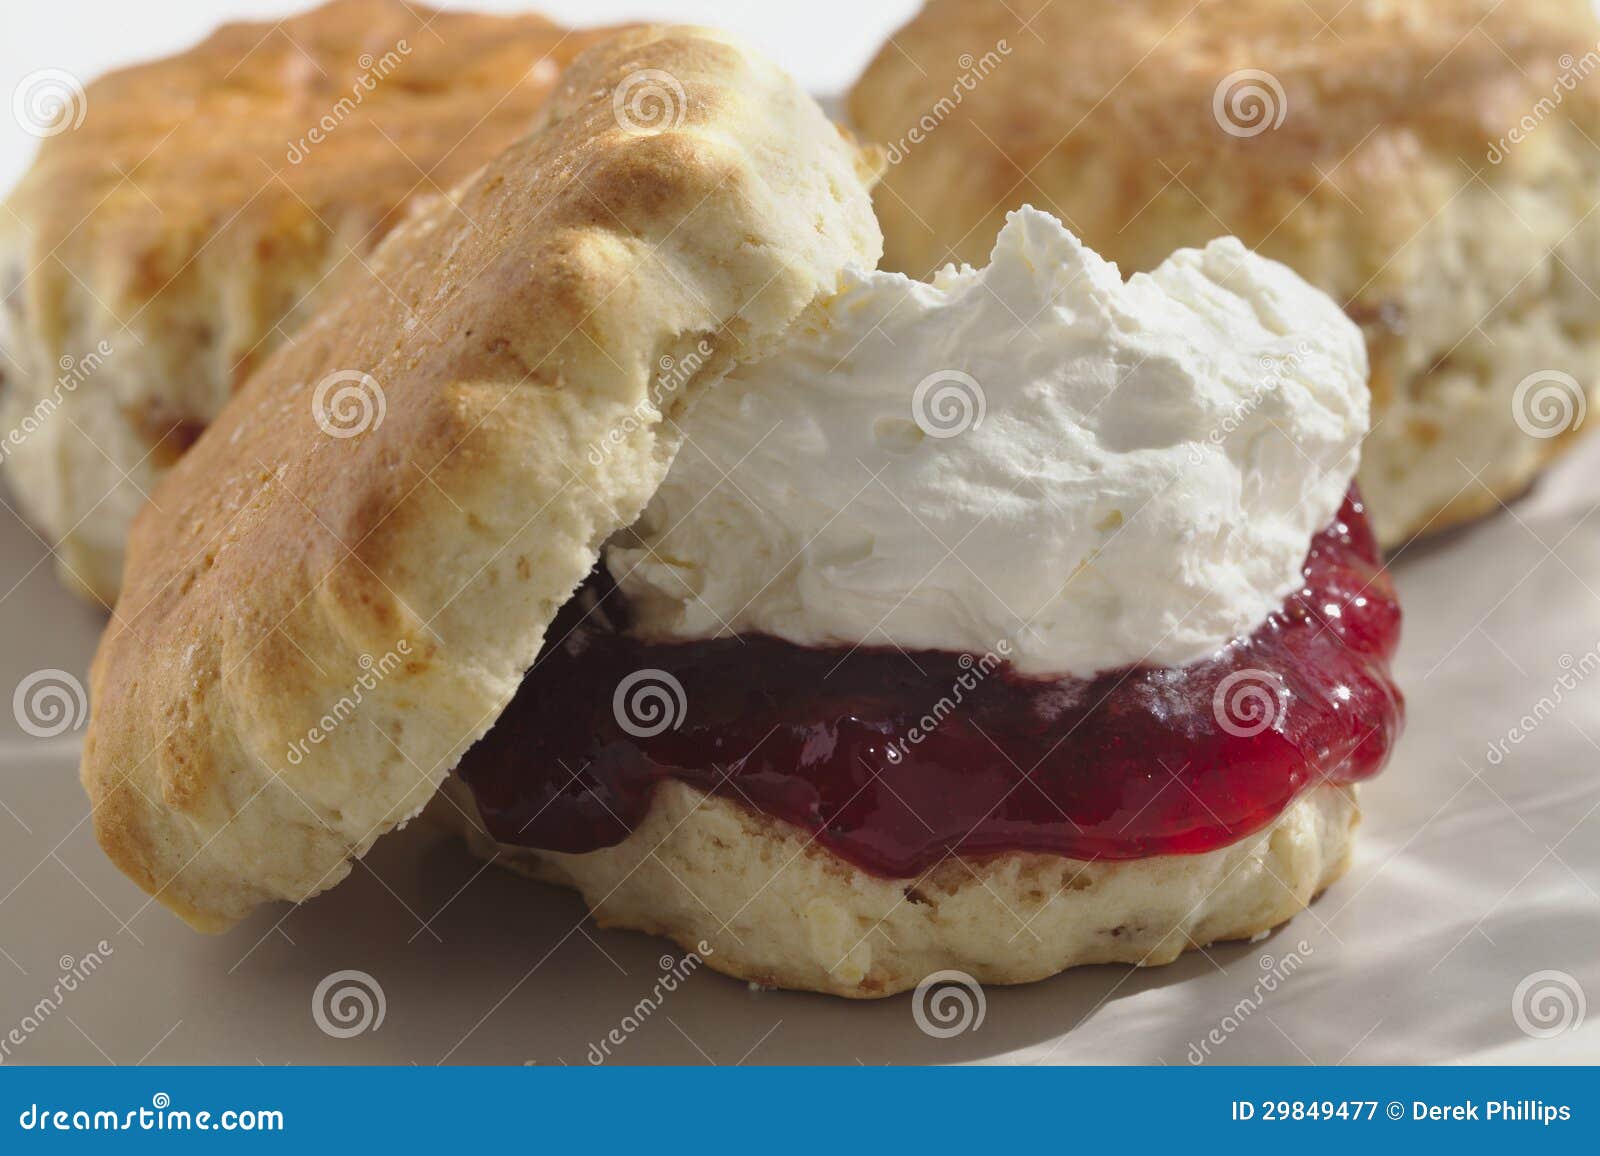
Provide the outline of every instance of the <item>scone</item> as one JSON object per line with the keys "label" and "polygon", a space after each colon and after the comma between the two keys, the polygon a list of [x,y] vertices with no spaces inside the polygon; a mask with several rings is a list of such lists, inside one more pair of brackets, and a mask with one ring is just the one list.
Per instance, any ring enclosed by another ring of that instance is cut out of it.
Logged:
{"label": "scone", "polygon": [[[635,519],[664,477],[682,436],[669,421],[736,360],[763,352],[850,262],[875,263],[881,247],[858,150],[781,70],[710,31],[645,28],[599,42],[573,63],[550,94],[534,131],[391,232],[368,259],[378,275],[334,296],[270,357],[163,480],[132,526],[124,592],[91,666],[92,708],[81,769],[101,846],[138,884],[200,928],[224,928],[267,899],[304,899],[338,882],[380,835],[416,815],[454,765],[510,702],[553,617],[592,568],[601,543]],[[367,418],[333,426],[320,390],[356,370]],[[644,132],[626,109],[642,78],[653,84],[667,118]],[[660,390],[663,363],[686,367]],[[603,442],[610,452],[597,464],[584,449]]]}
{"label": "scone", "polygon": [[1399,628],[1395,601],[1351,479],[1369,414],[1362,337],[1331,300],[1231,239],[1181,253],[1127,282],[1047,215],[1024,209],[1004,226],[987,267],[921,281],[855,269],[763,359],[736,366],[681,419],[684,444],[653,499],[554,623],[516,698],[457,768],[441,816],[474,821],[476,845],[509,866],[578,888],[603,924],[661,931],[724,971],[758,982],[864,998],[891,994],[953,969],[980,983],[1027,982],[1086,962],[1166,963],[1192,946],[1262,933],[1291,916],[1344,870],[1357,817],[1355,785],[1381,768],[1399,731],[1401,703],[1386,671]]}
{"label": "scone", "polygon": [[228,25],[182,55],[106,75],[51,109],[47,77],[37,80],[37,132],[46,135],[36,161],[0,213],[0,465],[22,511],[55,545],[59,571],[70,585],[108,604],[117,596],[128,524],[159,479],[244,381],[344,275],[368,276],[361,259],[413,204],[439,195],[523,134],[566,63],[601,32],[569,32],[536,15],[498,16],[440,12],[409,0],[335,0],[322,8],[278,22]]}
{"label": "scone", "polygon": [[933,0],[880,51],[847,99],[854,126],[888,149],[890,165],[875,196],[889,267],[920,275],[950,260],[980,263],[1005,212],[1027,202],[1053,213],[1126,272],[1152,268],[1173,249],[1229,234],[1288,264],[1340,302],[1365,332],[1371,356],[1374,421],[1359,477],[1385,547],[1488,511],[1519,493],[1579,428],[1600,375],[1600,218],[1591,212],[1600,189],[1600,88],[1586,78],[1600,67],[1600,29],[1586,0],[1376,0],[1130,0],[1126,2]]}
{"label": "scone", "polygon": [[[1232,239],[1172,255],[1155,273],[1126,280],[1048,215],[1027,210],[1006,223],[989,266],[921,283],[873,269],[882,243],[867,191],[874,166],[783,73],[715,34],[677,29],[627,33],[575,61],[535,133],[389,237],[371,258],[384,282],[333,297],[203,433],[134,524],[124,597],[96,656],[83,773],[101,845],[132,879],[198,928],[220,931],[266,900],[303,900],[338,882],[380,835],[431,805],[505,865],[579,888],[601,922],[668,935],[734,976],[854,997],[886,996],[952,967],[980,982],[1021,982],[1089,961],[1167,962],[1187,947],[1273,928],[1343,870],[1356,820],[1355,784],[1383,766],[1400,727],[1401,701],[1387,674],[1399,615],[1351,480],[1369,412],[1361,334],[1329,298]],[[354,373],[367,394],[360,421],[324,429],[317,391]],[[642,131],[627,111],[644,76],[667,114]]]}

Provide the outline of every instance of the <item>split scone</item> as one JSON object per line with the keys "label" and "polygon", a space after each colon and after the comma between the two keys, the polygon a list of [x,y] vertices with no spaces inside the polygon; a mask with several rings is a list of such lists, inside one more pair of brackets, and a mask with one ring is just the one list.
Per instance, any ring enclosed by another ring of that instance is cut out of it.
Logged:
{"label": "split scone", "polygon": [[1359,477],[1385,548],[1491,510],[1520,492],[1577,431],[1600,375],[1600,216],[1592,212],[1600,186],[1600,34],[1588,0],[1374,0],[1130,0],[1113,4],[1066,0],[933,0],[880,51],[847,99],[855,128],[887,148],[890,164],[875,198],[889,266],[918,276],[948,261],[980,262],[1005,213],[1027,202],[1049,211],[1127,272],[1154,268],[1173,249],[1229,234],[1289,265],[1340,302],[1365,333],[1371,357],[1374,418]]}
{"label": "split scone", "polygon": [[1353,785],[1382,767],[1400,726],[1400,701],[1387,673],[1399,616],[1352,479],[1369,409],[1362,337],[1331,300],[1231,239],[1183,252],[1128,282],[1047,215],[1024,209],[1003,227],[987,267],[920,281],[855,269],[762,359],[736,366],[682,418],[684,445],[653,499],[556,621],[515,699],[457,769],[445,815],[476,815],[478,846],[528,874],[578,887],[603,923],[659,931],[701,951],[710,965],[760,983],[866,997],[892,994],[950,968],[988,984],[1030,981],[1085,962],[1167,963],[1191,946],[1256,935],[1287,919],[1344,870],[1358,817]]}
{"label": "split scone", "polygon": [[49,135],[0,216],[0,426],[0,465],[22,511],[55,544],[58,569],[71,586],[108,604],[117,596],[129,523],[154,486],[241,384],[344,276],[370,276],[361,259],[416,202],[439,195],[525,133],[564,65],[602,32],[569,32],[534,14],[509,17],[439,12],[409,0],[336,0],[311,12],[273,23],[230,24],[182,55],[107,74],[51,110],[41,87],[38,131]]}
{"label": "split scone", "polygon": [[[430,804],[506,865],[579,888],[601,922],[667,934],[731,975],[849,996],[885,996],[953,967],[984,983],[1030,980],[1082,962],[1167,962],[1187,947],[1266,931],[1302,908],[1348,861],[1357,783],[1383,765],[1401,722],[1388,673],[1399,615],[1351,480],[1368,414],[1364,344],[1337,306],[1286,270],[1226,239],[1127,281],[1045,213],[1019,212],[1000,233],[990,266],[921,283],[880,271],[867,159],[782,72],[714,33],[655,28],[604,41],[573,64],[534,133],[390,236],[371,258],[384,280],[334,298],[244,386],[135,521],[123,600],[96,656],[83,773],[101,845],[134,880],[200,929],[222,930],[265,900],[304,900],[339,881],[377,838]],[[369,420],[333,435],[315,419],[317,382],[355,369],[370,392]],[[622,123],[615,102],[643,71],[676,105],[651,131]]]}

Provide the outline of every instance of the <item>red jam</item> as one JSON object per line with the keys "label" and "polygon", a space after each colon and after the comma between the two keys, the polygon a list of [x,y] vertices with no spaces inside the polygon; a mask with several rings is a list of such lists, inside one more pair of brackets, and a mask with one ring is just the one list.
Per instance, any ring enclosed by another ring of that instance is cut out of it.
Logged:
{"label": "red jam", "polygon": [[869,873],[892,877],[917,876],[954,850],[968,856],[1018,850],[1111,860],[1212,850],[1261,829],[1312,784],[1363,780],[1379,771],[1401,729],[1403,702],[1387,671],[1400,631],[1398,607],[1357,494],[1352,490],[1334,523],[1315,538],[1304,567],[1305,585],[1252,635],[1198,664],[1176,669],[1131,668],[1085,680],[1025,678],[990,657],[886,649],[812,649],[764,636],[647,645],[598,622],[616,615],[614,592],[595,586],[603,611],[585,614],[585,600],[575,599],[552,628],[551,643],[498,723],[468,754],[458,773],[472,787],[490,832],[500,841],[553,851],[585,852],[616,844],[647,814],[656,785],[669,776],[813,831],[818,843]]}

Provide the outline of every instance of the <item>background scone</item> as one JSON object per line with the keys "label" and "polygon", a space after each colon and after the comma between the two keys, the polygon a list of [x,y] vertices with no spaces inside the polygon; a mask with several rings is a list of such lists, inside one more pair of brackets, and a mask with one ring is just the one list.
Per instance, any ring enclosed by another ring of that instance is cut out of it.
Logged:
{"label": "background scone", "polygon": [[[605,40],[576,61],[547,102],[541,127],[393,232],[370,259],[376,275],[339,294],[270,359],[164,479],[133,525],[124,593],[91,668],[93,708],[81,769],[101,846],[132,879],[199,928],[222,929],[267,899],[302,900],[338,882],[379,836],[417,814],[464,752],[495,722],[538,653],[547,625],[593,565],[604,538],[632,522],[663,478],[678,444],[671,416],[738,359],[759,355],[852,262],[873,265],[882,246],[857,149],[782,71],[709,31],[647,28]],[[363,420],[327,429],[317,383],[345,371],[367,404]],[[629,118],[626,100],[641,75],[652,78],[668,116],[650,129]],[[694,367],[656,390],[664,358]]]}
{"label": "background scone", "polygon": [[439,12],[408,0],[338,0],[277,23],[227,25],[183,55],[112,73],[87,86],[80,125],[48,138],[0,218],[0,429],[12,432],[2,451],[6,477],[23,511],[57,546],[58,567],[69,583],[108,603],[116,598],[129,522],[152,488],[245,379],[311,312],[338,275],[368,276],[360,260],[414,203],[441,194],[524,133],[566,63],[604,31],[570,32],[537,15],[497,16]]}
{"label": "background scone", "polygon": [[1480,514],[1520,491],[1577,428],[1600,375],[1600,111],[1600,32],[1584,0],[1388,0],[1350,5],[1340,0],[1132,0],[1119,4],[1033,0],[1004,4],[934,0],[884,47],[848,98],[858,130],[887,147],[890,165],[874,199],[886,238],[886,265],[918,276],[950,260],[980,264],[1005,212],[1027,202],[1050,211],[1126,272],[1151,268],[1175,248],[1231,233],[1330,292],[1365,329],[1371,354],[1375,428],[1364,446],[1360,480],[1385,545]]}

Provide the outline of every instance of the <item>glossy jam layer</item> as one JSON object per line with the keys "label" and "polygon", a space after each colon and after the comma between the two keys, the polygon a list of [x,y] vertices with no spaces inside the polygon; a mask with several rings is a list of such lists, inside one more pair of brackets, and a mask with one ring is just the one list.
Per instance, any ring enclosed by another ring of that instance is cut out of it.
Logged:
{"label": "glossy jam layer", "polygon": [[1266,826],[1310,784],[1361,780],[1379,771],[1402,727],[1402,701],[1387,672],[1399,632],[1399,611],[1358,497],[1352,492],[1335,522],[1315,539],[1305,564],[1305,586],[1252,635],[1200,664],[1178,669],[1128,669],[1087,680],[1020,677],[993,657],[877,649],[811,649],[763,636],[645,645],[614,629],[616,595],[593,584],[552,627],[551,643],[490,735],[471,750],[460,769],[496,839],[550,851],[585,852],[618,843],[646,815],[657,783],[672,777],[811,830],[819,843],[868,872],[891,877],[916,876],[953,850],[968,855],[1020,850],[1116,859],[1208,851]]}

